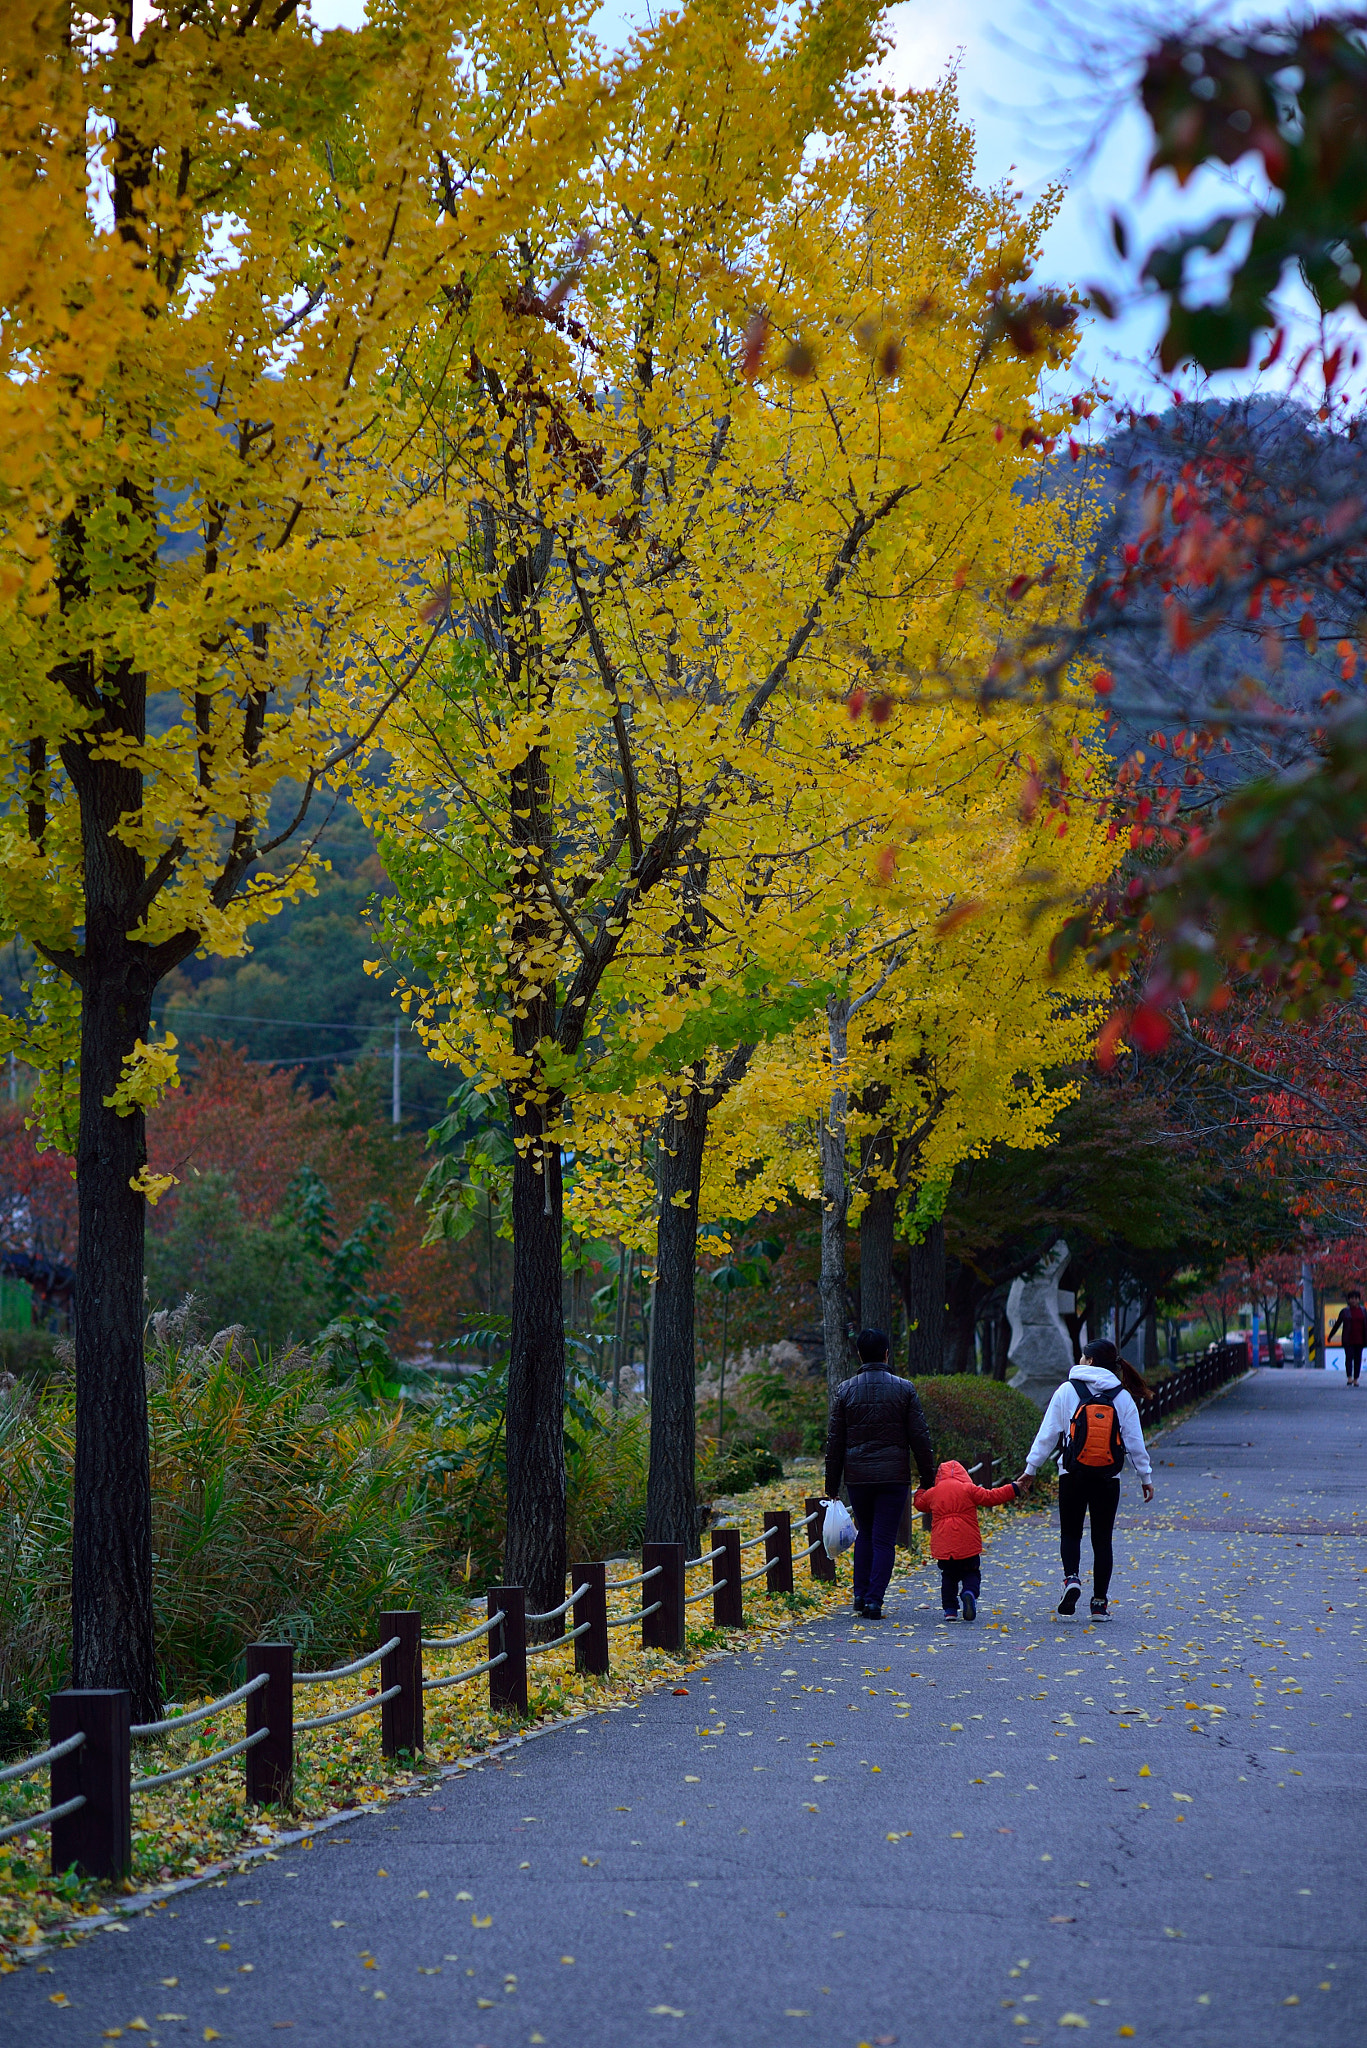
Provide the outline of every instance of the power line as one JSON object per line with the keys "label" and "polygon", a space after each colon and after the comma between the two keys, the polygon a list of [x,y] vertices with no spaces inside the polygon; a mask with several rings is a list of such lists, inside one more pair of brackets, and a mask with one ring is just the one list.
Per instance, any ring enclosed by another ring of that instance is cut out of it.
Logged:
{"label": "power line", "polygon": [[388,1031],[390,1021],[383,1019],[368,1023],[345,1023],[294,1019],[246,1013],[224,1013],[211,1010],[168,1008],[162,1015],[161,1022],[168,1023],[179,1017],[184,1024],[193,1023],[203,1018],[225,1021],[278,1025],[316,1030],[347,1031]]}

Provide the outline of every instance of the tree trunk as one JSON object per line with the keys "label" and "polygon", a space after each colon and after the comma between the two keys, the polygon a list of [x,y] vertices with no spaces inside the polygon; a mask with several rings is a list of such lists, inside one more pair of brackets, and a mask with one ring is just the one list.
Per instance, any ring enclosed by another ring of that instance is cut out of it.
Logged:
{"label": "tree trunk", "polygon": [[150,1031],[150,992],[140,985],[119,934],[106,961],[96,932],[88,923],[81,1033],[80,1104],[76,1162],[79,1232],[74,1308],[76,1392],[72,1575],[73,1639],[72,1685],[81,1689],[127,1688],[137,1722],[161,1714],[153,1616],[151,1498],[146,1385],[142,1344],[145,1198],[129,1186],[146,1161],[142,1111],[121,1115],[104,1104],[121,1080],[124,1058]]}
{"label": "tree trunk", "polygon": [[700,1087],[691,1089],[683,1113],[662,1120],[659,1136],[658,1169],[659,1211],[652,1351],[651,1431],[645,1539],[683,1543],[692,1557],[699,1530],[695,1484],[696,1419],[695,1404],[695,1273],[700,1189],[710,1098]]}
{"label": "tree trunk", "polygon": [[[558,1606],[565,1597],[566,1543],[566,1486],[563,1437],[565,1357],[562,1288],[562,1188],[560,1144],[534,1136],[517,1149],[513,1169],[513,1272],[506,1426],[508,1501],[505,1583],[525,1587],[529,1612],[542,1612]],[[535,1641],[563,1634],[563,1619],[530,1628]]]}
{"label": "tree trunk", "polygon": [[846,1124],[848,1093],[844,1080],[849,1006],[848,999],[832,997],[827,1005],[832,1067],[832,1088],[829,1110],[820,1120],[820,1149],[822,1177],[821,1251],[819,1290],[822,1306],[828,1392],[831,1397],[850,1371],[845,1247],[848,1200],[846,1164]]}
{"label": "tree trunk", "polygon": [[937,1374],[943,1370],[945,1320],[945,1239],[943,1219],[928,1225],[920,1243],[910,1247],[909,1278],[909,1371],[912,1376]]}
{"label": "tree trunk", "polygon": [[878,1188],[869,1195],[860,1220],[860,1321],[864,1328],[881,1330],[888,1337],[891,1349],[893,1306],[893,1246],[897,1195],[893,1188]]}
{"label": "tree trunk", "polygon": [[948,1268],[946,1290],[947,1315],[945,1371],[954,1374],[975,1372],[974,1346],[979,1304],[985,1290],[972,1269],[956,1258]]}

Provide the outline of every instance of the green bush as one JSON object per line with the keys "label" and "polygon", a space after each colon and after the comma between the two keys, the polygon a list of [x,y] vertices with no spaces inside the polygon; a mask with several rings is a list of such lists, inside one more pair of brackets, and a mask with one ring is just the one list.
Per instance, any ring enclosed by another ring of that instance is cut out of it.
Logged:
{"label": "green bush", "polygon": [[58,1369],[57,1338],[50,1330],[31,1327],[9,1327],[0,1329],[0,1372],[12,1373],[22,1379],[42,1381]]}
{"label": "green bush", "polygon": [[784,1474],[782,1462],[763,1439],[758,1436],[734,1440],[709,1468],[706,1476],[709,1496],[741,1494],[756,1486],[783,1479]]}
{"label": "green bush", "polygon": [[991,1378],[965,1374],[919,1377],[914,1382],[927,1420],[937,1460],[953,1459],[971,1467],[989,1450],[997,1464],[997,1483],[1020,1472],[1040,1424],[1041,1412],[1027,1396]]}
{"label": "green bush", "polygon": [[300,1219],[280,1214],[261,1225],[243,1216],[238,1193],[230,1177],[217,1171],[194,1175],[179,1193],[171,1226],[161,1232],[149,1232],[146,1249],[148,1303],[152,1310],[170,1310],[188,1294],[211,1330],[241,1324],[262,1348],[277,1348],[312,1338],[329,1319],[330,1308],[324,1271]]}

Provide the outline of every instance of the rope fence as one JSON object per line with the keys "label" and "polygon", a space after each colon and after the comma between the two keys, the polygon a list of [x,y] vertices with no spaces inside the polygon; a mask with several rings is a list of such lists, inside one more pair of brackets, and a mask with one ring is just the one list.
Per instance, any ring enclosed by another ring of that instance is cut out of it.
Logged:
{"label": "rope fence", "polygon": [[[491,1709],[528,1714],[528,1659],[573,1643],[576,1671],[607,1676],[612,1635],[640,1625],[642,1647],[683,1655],[688,1607],[711,1598],[715,1626],[741,1626],[743,1587],[765,1577],[771,1592],[793,1591],[793,1536],[820,1522],[826,1504],[809,1497],[803,1517],[770,1510],[760,1535],[744,1540],[736,1526],[713,1529],[710,1549],[688,1559],[681,1543],[645,1543],[640,1572],[609,1580],[605,1561],[573,1564],[564,1601],[542,1612],[528,1613],[523,1587],[488,1587],[486,1619],[455,1633],[425,1636],[416,1611],[382,1612],[377,1618],[378,1648],[328,1670],[295,1670],[292,1643],[251,1643],[245,1649],[246,1682],[200,1707],[133,1724],[129,1692],[73,1690],[52,1695],[49,1709],[50,1747],[0,1770],[0,1786],[49,1772],[49,1804],[44,1810],[0,1826],[0,1843],[40,1830],[50,1830],[53,1868],[110,1880],[125,1875],[131,1864],[131,1799],[202,1775],[242,1758],[249,1803],[291,1805],[297,1738],[378,1711],[385,1756],[420,1755],[424,1747],[424,1695],[487,1677]],[[247,1724],[243,1736],[172,1768],[134,1777],[131,1762],[134,1743],[175,1739],[240,1706]],[[295,1718],[295,1691],[361,1677],[378,1669],[378,1689],[328,1712]],[[456,1671],[423,1673],[424,1651],[439,1658],[478,1641],[487,1645],[487,1656]],[[819,1538],[796,1555],[808,1560],[813,1580],[834,1578],[836,1571]],[[608,1596],[649,1587],[655,1596],[627,1613],[612,1613]],[[758,1569],[742,1574],[743,1552],[764,1545],[765,1557]],[[711,1582],[687,1593],[687,1574],[711,1564]],[[527,1633],[567,1620],[571,1625],[531,1643]]]}

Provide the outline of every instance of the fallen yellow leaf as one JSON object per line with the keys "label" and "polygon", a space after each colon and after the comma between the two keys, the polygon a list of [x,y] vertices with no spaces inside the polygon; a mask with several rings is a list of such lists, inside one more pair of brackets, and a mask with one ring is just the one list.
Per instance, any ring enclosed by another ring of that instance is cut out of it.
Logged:
{"label": "fallen yellow leaf", "polygon": [[1147,1778],[1152,1775],[1150,1767],[1147,1764],[1139,1768],[1138,1776],[1142,1778]]}
{"label": "fallen yellow leaf", "polygon": [[492,1926],[492,1915],[488,1915],[481,1917],[476,1914],[472,1914],[471,1919],[472,1926],[483,1929]]}

